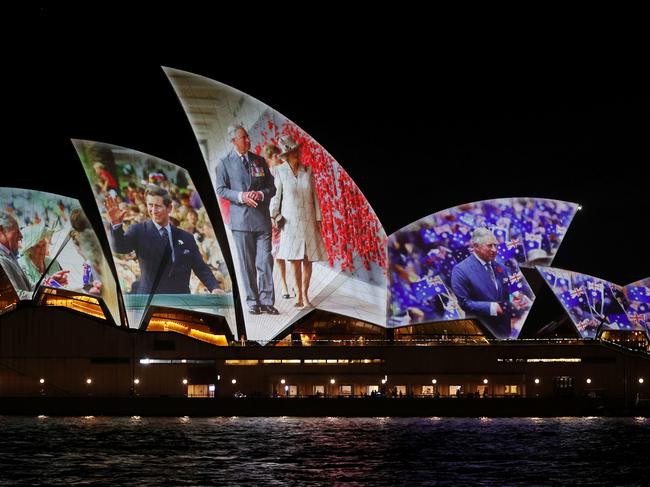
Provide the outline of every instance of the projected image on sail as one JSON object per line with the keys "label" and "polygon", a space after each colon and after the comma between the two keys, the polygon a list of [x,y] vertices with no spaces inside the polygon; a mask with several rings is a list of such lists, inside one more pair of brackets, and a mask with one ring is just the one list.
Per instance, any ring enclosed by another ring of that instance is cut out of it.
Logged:
{"label": "projected image on sail", "polygon": [[624,287],[623,291],[625,298],[625,308],[631,322],[644,326],[650,337],[650,278],[646,278],[630,284]]}
{"label": "projected image on sail", "polygon": [[548,263],[552,260],[577,209],[577,205],[560,201],[531,198],[505,198],[465,204],[432,214],[404,227],[391,235],[388,242],[389,278],[388,324],[394,326],[477,317],[497,338],[517,338],[534,300],[534,294],[519,268],[539,262]]}
{"label": "projected image on sail", "polygon": [[644,329],[640,322],[631,321],[624,308],[623,288],[613,283],[588,275],[556,268],[544,267],[537,267],[537,269],[567,312],[580,334],[584,338],[596,338],[602,330],[622,330],[629,331],[638,330],[643,331]]}
{"label": "projected image on sail", "polygon": [[115,281],[95,233],[79,203],[76,199],[44,192],[14,188],[0,188],[0,262],[20,299],[33,299],[41,287],[66,290],[101,297],[117,325],[121,322]]}
{"label": "projected image on sail", "polygon": [[57,264],[52,262],[53,256],[69,238],[70,228],[70,213],[72,208],[80,206],[76,200],[44,192],[13,188],[0,188],[0,198],[2,209],[0,224],[0,262],[21,299],[32,299],[37,286],[43,277],[44,284],[59,287],[68,285],[69,269],[63,269]]}
{"label": "projected image on sail", "polygon": [[265,342],[277,336],[289,325],[315,308],[342,314],[380,325],[385,325],[386,276],[385,272],[386,236],[381,224],[358,187],[337,161],[321,146],[296,124],[263,103],[226,85],[189,73],[171,69],[165,69],[187,114],[203,153],[218,199],[236,269],[248,338]]}
{"label": "projected image on sail", "polygon": [[149,305],[187,309],[224,316],[235,336],[236,330],[230,278],[212,226],[187,171],[179,166],[140,152],[116,146],[88,141],[73,141],[93,189],[109,240],[124,299],[130,327],[139,327]]}

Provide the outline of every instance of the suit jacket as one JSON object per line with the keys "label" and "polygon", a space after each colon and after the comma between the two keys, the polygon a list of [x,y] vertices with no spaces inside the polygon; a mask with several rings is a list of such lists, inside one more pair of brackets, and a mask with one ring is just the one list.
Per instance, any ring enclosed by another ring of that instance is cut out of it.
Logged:
{"label": "suit jacket", "polygon": [[[508,268],[500,262],[492,262],[491,265],[494,271],[497,283],[496,288],[487,269],[481,264],[473,253],[453,268],[451,281],[452,289],[458,299],[460,307],[469,314],[479,317],[498,338],[509,338],[511,331],[508,280]],[[491,302],[497,302],[503,308],[504,314],[500,316],[490,316],[490,306]]]}
{"label": "suit jacket", "polygon": [[[253,174],[245,168],[238,154],[233,150],[217,163],[216,172],[215,188],[218,196],[230,201],[230,230],[245,231],[256,231],[271,232],[271,224],[269,208],[270,202],[276,191],[273,177],[264,159],[249,151],[247,157],[252,167]],[[263,201],[259,201],[257,208],[251,208],[239,202],[239,193],[248,191],[261,191],[264,195]]]}
{"label": "suit jacket", "polygon": [[297,176],[293,172],[288,162],[275,167],[275,179],[276,193],[271,202],[270,212],[273,219],[280,215],[284,218],[284,223],[281,229],[280,243],[276,259],[302,260],[305,256],[311,261],[324,261],[328,258],[323,239],[317,222],[322,219],[313,176],[311,168],[302,165],[298,166]]}
{"label": "suit jacket", "polygon": [[20,300],[25,300],[32,299],[32,292],[33,294],[32,284],[22,268],[20,266],[17,260],[3,249],[0,247],[0,265],[9,279]]}
{"label": "suit jacket", "polygon": [[130,291],[135,294],[147,294],[151,293],[157,273],[161,270],[161,274],[155,294],[190,294],[189,283],[191,271],[193,271],[205,286],[211,291],[218,287],[218,283],[208,265],[204,262],[194,238],[191,234],[173,226],[171,231],[175,260],[171,262],[171,254],[165,259],[165,243],[153,222],[148,219],[145,223],[132,224],[125,233],[122,226],[113,229],[111,233],[112,238],[111,245],[114,252],[123,253],[135,251],[140,267],[140,279],[136,288]]}

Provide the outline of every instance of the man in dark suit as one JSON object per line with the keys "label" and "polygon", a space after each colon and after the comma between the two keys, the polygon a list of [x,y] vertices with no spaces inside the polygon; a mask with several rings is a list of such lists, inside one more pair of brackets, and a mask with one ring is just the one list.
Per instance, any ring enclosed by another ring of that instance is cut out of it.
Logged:
{"label": "man in dark suit", "polygon": [[170,214],[172,210],[172,200],[167,190],[152,185],[145,192],[147,209],[151,219],[145,222],[131,225],[124,231],[122,224],[126,211],[120,209],[117,202],[110,196],[106,196],[105,205],[111,225],[111,246],[114,252],[123,253],[135,251],[140,269],[140,279],[130,293],[139,294],[190,294],[189,282],[192,270],[212,294],[222,294],[223,292],[208,265],[204,262],[192,235],[170,224]]}
{"label": "man in dark suit", "polygon": [[452,290],[458,299],[460,307],[469,315],[477,316],[493,333],[498,338],[509,338],[511,334],[511,312],[509,302],[508,271],[504,264],[496,262],[498,241],[490,230],[486,228],[477,228],[471,235],[472,254],[454,267],[451,280]]}
{"label": "man in dark suit", "polygon": [[234,148],[218,162],[216,169],[215,189],[218,196],[230,201],[229,220],[240,263],[239,277],[244,285],[249,313],[254,314],[266,313],[271,314],[279,314],[274,306],[273,259],[271,252],[271,233],[272,229],[269,208],[270,200],[275,194],[274,179],[264,159],[250,151],[251,143],[248,133],[242,125],[234,125],[228,128],[228,136]]}

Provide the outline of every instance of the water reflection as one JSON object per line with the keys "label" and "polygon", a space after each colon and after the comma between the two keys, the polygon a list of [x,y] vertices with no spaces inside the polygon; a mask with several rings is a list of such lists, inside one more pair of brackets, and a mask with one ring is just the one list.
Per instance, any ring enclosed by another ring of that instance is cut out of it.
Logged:
{"label": "water reflection", "polygon": [[108,482],[135,486],[168,483],[184,485],[300,484],[319,485],[460,485],[475,484],[488,485],[568,484],[587,483],[591,485],[638,484],[638,479],[647,478],[649,468],[643,453],[650,442],[650,422],[645,418],[360,418],[250,418],[242,417],[216,418],[82,417],[78,418],[0,417],[0,425],[3,435],[0,451],[1,484],[51,484],[53,480],[63,484]]}

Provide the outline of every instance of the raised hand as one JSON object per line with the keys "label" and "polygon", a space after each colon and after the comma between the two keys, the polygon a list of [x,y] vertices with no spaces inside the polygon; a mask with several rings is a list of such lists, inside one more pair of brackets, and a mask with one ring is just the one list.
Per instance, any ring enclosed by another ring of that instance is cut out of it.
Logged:
{"label": "raised hand", "polygon": [[56,282],[62,286],[67,286],[68,284],[68,275],[70,271],[68,270],[62,270],[57,272],[50,276],[50,279],[55,280]]}
{"label": "raised hand", "polygon": [[106,195],[104,202],[104,206],[107,212],[107,214],[112,225],[116,225],[122,223],[126,214],[126,210],[121,210],[118,204],[114,198],[110,195]]}

